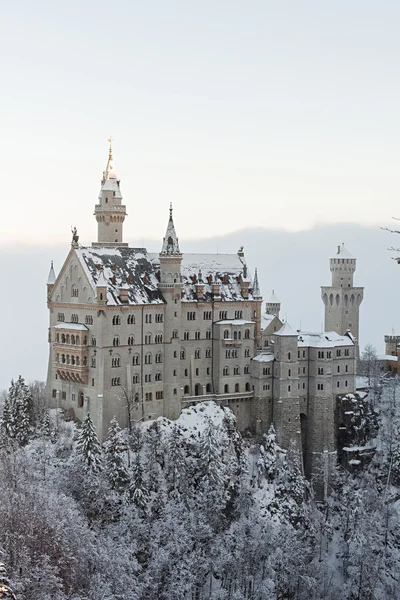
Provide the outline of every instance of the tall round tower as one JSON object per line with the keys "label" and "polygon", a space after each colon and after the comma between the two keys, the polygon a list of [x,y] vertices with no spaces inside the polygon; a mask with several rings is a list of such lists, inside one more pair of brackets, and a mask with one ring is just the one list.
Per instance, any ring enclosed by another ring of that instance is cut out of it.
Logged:
{"label": "tall round tower", "polygon": [[98,226],[98,237],[97,242],[92,243],[93,246],[128,246],[128,244],[123,242],[123,225],[126,215],[126,206],[121,203],[122,197],[119,180],[114,169],[112,145],[110,137],[109,155],[106,169],[103,174],[99,196],[99,203],[95,205],[95,215]]}
{"label": "tall round tower", "polygon": [[330,259],[330,268],[332,275],[332,283],[330,287],[323,286],[321,289],[321,294],[325,307],[325,331],[334,331],[341,335],[349,331],[358,341],[359,337],[359,308],[363,299],[364,292],[364,288],[360,287],[354,287],[353,282],[354,273],[356,269],[356,260],[343,245],[338,246],[336,255]]}

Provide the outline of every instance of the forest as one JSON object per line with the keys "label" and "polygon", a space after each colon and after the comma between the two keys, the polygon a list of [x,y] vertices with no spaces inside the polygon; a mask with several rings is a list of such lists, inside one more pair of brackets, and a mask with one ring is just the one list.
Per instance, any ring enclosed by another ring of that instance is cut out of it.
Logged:
{"label": "forest", "polygon": [[[151,422],[132,424],[131,431],[121,430],[115,418],[111,421],[106,441],[100,444],[89,413],[81,426],[65,420],[61,411],[45,409],[43,383],[28,384],[19,376],[4,396],[0,428],[0,597],[21,600],[313,600],[363,600],[400,598],[400,534],[399,519],[400,493],[399,382],[397,376],[371,384],[371,394],[360,403],[363,419],[374,419],[374,442],[376,450],[368,466],[350,471],[330,458],[328,471],[321,456],[321,470],[308,482],[302,474],[301,460],[294,447],[285,452],[277,444],[273,427],[260,438],[240,435],[232,412],[209,401],[183,410],[177,422],[161,418]],[[324,488],[323,498],[315,491]]]}

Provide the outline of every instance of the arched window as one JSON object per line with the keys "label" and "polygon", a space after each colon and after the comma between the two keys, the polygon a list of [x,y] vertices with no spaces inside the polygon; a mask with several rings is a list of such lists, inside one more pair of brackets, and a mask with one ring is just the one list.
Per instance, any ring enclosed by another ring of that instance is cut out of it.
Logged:
{"label": "arched window", "polygon": [[245,385],[245,391],[250,391],[250,384],[248,381]]}
{"label": "arched window", "polygon": [[96,368],[96,357],[92,356],[91,359],[91,366],[92,368]]}
{"label": "arched window", "polygon": [[78,407],[81,408],[83,407],[84,401],[84,396],[83,392],[79,392],[78,397]]}
{"label": "arched window", "polygon": [[234,375],[238,375],[240,374],[240,370],[239,366],[235,366],[234,369]]}
{"label": "arched window", "polygon": [[237,394],[240,390],[239,383],[236,383],[235,386],[235,391]]}
{"label": "arched window", "polygon": [[229,339],[229,332],[228,330],[224,330],[224,339]]}
{"label": "arched window", "polygon": [[151,344],[152,342],[152,335],[149,333],[145,335],[145,344]]}
{"label": "arched window", "polygon": [[121,321],[120,316],[118,315],[114,315],[112,320],[112,324],[115,325],[120,325]]}
{"label": "arched window", "polygon": [[206,358],[210,358],[211,356],[211,348],[207,348],[205,352],[205,354]]}
{"label": "arched window", "polygon": [[62,363],[65,364],[66,362],[66,358],[65,354],[62,354]]}
{"label": "arched window", "polygon": [[135,342],[135,339],[133,335],[132,335],[128,337],[128,344],[129,346],[133,346]]}
{"label": "arched window", "polygon": [[291,354],[292,353],[288,352],[288,360],[292,359],[291,358]]}
{"label": "arched window", "polygon": [[196,349],[195,351],[194,358],[196,359],[200,359],[200,349]]}
{"label": "arched window", "polygon": [[113,345],[114,347],[118,347],[119,345],[119,337],[117,336],[113,338]]}
{"label": "arched window", "polygon": [[75,337],[72,333],[71,338],[71,344],[74,345],[75,345]]}
{"label": "arched window", "polygon": [[[250,348],[246,347],[248,348],[245,348],[244,356],[247,357],[251,356],[250,355]],[[265,345],[268,345],[268,341],[267,344]]]}
{"label": "arched window", "polygon": [[155,362],[158,363],[162,363],[162,353],[160,352],[155,355]]}
{"label": "arched window", "polygon": [[82,361],[83,366],[86,366],[87,364],[87,357],[85,357],[87,356],[83,357],[83,363]]}
{"label": "arched window", "polygon": [[180,353],[180,356],[181,360],[184,360],[186,355],[185,350],[186,349],[182,349]]}
{"label": "arched window", "polygon": [[206,386],[206,393],[212,393],[211,385],[209,382]]}
{"label": "arched window", "polygon": [[250,372],[250,367],[251,366],[247,365],[244,368],[244,372],[245,374],[249,374]]}
{"label": "arched window", "polygon": [[238,340],[241,340],[241,331],[238,331]]}
{"label": "arched window", "polygon": [[80,366],[80,359],[78,355],[75,360],[77,366]]}
{"label": "arched window", "polygon": [[74,297],[78,297],[79,295],[79,291],[78,287],[74,284],[72,287],[71,292],[71,296]]}
{"label": "arched window", "polygon": [[134,374],[133,377],[133,384],[138,384],[139,382],[139,374]]}
{"label": "arched window", "polygon": [[209,340],[211,339],[211,330],[207,330],[206,333],[206,339]]}
{"label": "arched window", "polygon": [[190,393],[189,386],[187,385],[185,386],[184,387],[184,394],[187,395]]}
{"label": "arched window", "polygon": [[61,337],[61,340],[63,344],[66,343],[66,337],[64,333],[63,333]]}
{"label": "arched window", "polygon": [[185,331],[184,334],[184,339],[185,341],[189,340],[189,331]]}
{"label": "arched window", "polygon": [[72,354],[71,359],[71,365],[75,365],[75,358]]}
{"label": "arched window", "polygon": [[133,314],[129,315],[128,314],[127,323],[130,324],[135,324],[135,318]]}
{"label": "arched window", "polygon": [[228,368],[227,366],[223,368],[223,374],[224,376],[228,376],[229,374],[229,366]]}
{"label": "arched window", "polygon": [[97,338],[93,337],[91,339],[91,344],[92,346],[96,346],[97,344],[96,339]]}
{"label": "arched window", "polygon": [[157,381],[161,381],[162,379],[162,374],[161,372],[157,372],[155,376],[155,380]]}
{"label": "arched window", "polygon": [[245,339],[249,339],[250,337],[250,331],[251,330],[247,329],[245,331],[244,337]]}
{"label": "arched window", "polygon": [[224,389],[224,393],[227,394],[229,393],[229,385],[227,384],[225,384]]}
{"label": "arched window", "polygon": [[149,353],[145,355],[145,364],[151,364],[152,362],[152,357],[151,353]]}
{"label": "arched window", "polygon": [[237,331],[235,331],[234,334],[234,340],[237,340]]}
{"label": "arched window", "polygon": [[195,386],[195,396],[199,396],[201,393],[201,385],[197,383]]}
{"label": "arched window", "polygon": [[68,333],[66,336],[66,344],[70,344],[70,337]]}
{"label": "arched window", "polygon": [[135,354],[133,357],[133,359],[132,364],[135,365],[140,365],[140,356],[139,354]]}
{"label": "arched window", "polygon": [[79,335],[76,335],[75,340],[76,345],[80,345],[80,339]]}
{"label": "arched window", "polygon": [[67,355],[66,358],[67,364],[70,364],[70,355]]}
{"label": "arched window", "polygon": [[59,333],[57,333],[56,336],[56,342],[59,343],[60,339]]}

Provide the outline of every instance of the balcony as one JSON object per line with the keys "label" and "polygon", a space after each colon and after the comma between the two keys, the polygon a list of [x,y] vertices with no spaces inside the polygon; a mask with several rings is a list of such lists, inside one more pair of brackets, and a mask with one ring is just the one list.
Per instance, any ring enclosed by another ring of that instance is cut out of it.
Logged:
{"label": "balcony", "polygon": [[236,340],[232,338],[226,338],[222,340],[223,344],[222,343],[223,347],[230,348],[238,348],[242,346],[243,342],[243,340]]}
{"label": "balcony", "polygon": [[243,399],[244,400],[250,400],[254,395],[254,391],[246,391],[242,392],[223,394],[216,394],[212,393],[203,395],[193,396],[186,395],[181,398],[182,403],[185,404],[191,405],[198,402],[213,400],[218,403],[222,403],[231,400],[232,402]]}

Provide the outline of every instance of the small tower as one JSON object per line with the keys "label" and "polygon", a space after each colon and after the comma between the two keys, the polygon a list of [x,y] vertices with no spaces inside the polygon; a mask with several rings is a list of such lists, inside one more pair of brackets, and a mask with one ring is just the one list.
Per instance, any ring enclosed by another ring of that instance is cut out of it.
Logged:
{"label": "small tower", "polygon": [[257,269],[256,267],[253,281],[253,285],[252,292],[253,298],[258,300],[262,298],[260,291],[260,289],[258,279],[258,274]]}
{"label": "small tower", "polygon": [[98,237],[97,242],[93,242],[91,246],[128,246],[128,244],[123,242],[123,225],[126,215],[126,206],[121,203],[122,197],[119,180],[114,169],[112,145],[110,137],[109,155],[106,169],[103,174],[99,196],[99,204],[95,204],[95,215],[98,226]]}
{"label": "small tower", "polygon": [[321,287],[321,294],[323,302],[325,306],[325,331],[334,331],[341,335],[346,334],[349,330],[358,342],[359,336],[359,308],[363,298],[364,288],[360,287],[354,287],[353,282],[354,273],[356,269],[356,260],[343,245],[338,246],[336,255],[330,259],[330,268],[332,275],[332,283],[330,287]]}
{"label": "small tower", "polygon": [[268,314],[277,316],[279,318],[280,311],[281,307],[281,303],[280,302],[276,296],[274,290],[272,290],[272,293],[269,299],[266,303],[266,313]]}
{"label": "small tower", "polygon": [[164,334],[165,338],[164,365],[165,378],[164,389],[164,414],[167,418],[174,419],[178,418],[181,408],[180,367],[180,341],[181,319],[181,292],[182,288],[180,267],[182,259],[173,219],[172,203],[169,210],[169,218],[166,232],[159,257],[160,263],[160,280],[158,287],[162,294],[166,303],[165,310],[165,319]]}

